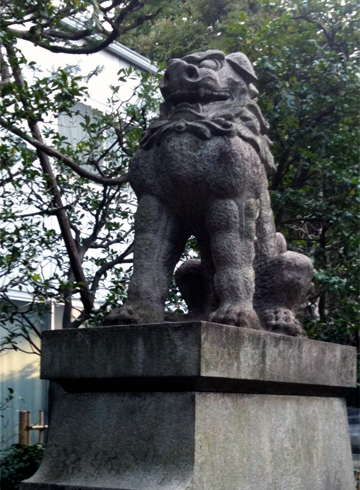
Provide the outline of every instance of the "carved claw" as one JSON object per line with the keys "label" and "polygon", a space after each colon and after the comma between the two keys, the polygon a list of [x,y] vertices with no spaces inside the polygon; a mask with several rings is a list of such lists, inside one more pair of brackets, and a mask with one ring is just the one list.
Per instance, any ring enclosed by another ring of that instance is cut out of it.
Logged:
{"label": "carved claw", "polygon": [[262,325],[264,329],[271,332],[276,333],[299,337],[306,337],[306,333],[300,323],[296,318],[294,314],[291,310],[284,308],[276,308],[274,309],[269,309],[258,312]]}
{"label": "carved claw", "polygon": [[232,325],[244,328],[253,329],[260,329],[260,323],[257,315],[254,310],[250,309],[244,309],[241,305],[237,304],[226,304],[221,306],[214,312],[210,314],[209,319],[210,322],[219,323],[228,325]]}

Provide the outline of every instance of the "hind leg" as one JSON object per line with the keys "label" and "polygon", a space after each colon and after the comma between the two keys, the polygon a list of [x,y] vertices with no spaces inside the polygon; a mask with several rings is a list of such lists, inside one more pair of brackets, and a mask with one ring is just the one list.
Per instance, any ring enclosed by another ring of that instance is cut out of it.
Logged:
{"label": "hind leg", "polygon": [[309,258],[301,254],[287,251],[286,241],[282,234],[276,232],[267,188],[264,188],[260,198],[260,212],[256,227],[256,234],[257,238],[256,247],[255,270],[256,282],[254,301],[254,307],[258,314],[264,329],[293,336],[301,336],[306,334],[296,317],[300,305],[304,302],[311,283],[313,272],[313,267]]}
{"label": "hind leg", "polygon": [[188,236],[182,223],[159,200],[152,196],[146,195],[140,198],[135,220],[135,235],[134,268],[128,291],[128,299],[125,305],[112,311],[106,319],[105,324],[110,325],[129,323],[151,323],[164,321],[164,305],[170,285],[171,277],[175,266],[185,246]]}
{"label": "hind leg", "polygon": [[289,251],[286,251],[274,257],[268,263],[260,265],[256,270],[256,288],[254,300],[254,304],[264,329],[274,332],[295,336],[303,336],[305,333],[300,323],[296,318],[296,314],[301,304],[306,300],[306,296],[310,286],[313,274],[313,267],[309,258],[301,254]]}

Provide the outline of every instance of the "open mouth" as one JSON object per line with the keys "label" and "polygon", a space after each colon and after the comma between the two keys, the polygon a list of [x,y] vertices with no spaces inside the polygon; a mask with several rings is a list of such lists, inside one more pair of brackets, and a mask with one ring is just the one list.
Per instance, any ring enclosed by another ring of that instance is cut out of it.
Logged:
{"label": "open mouth", "polygon": [[231,93],[227,90],[216,90],[209,87],[204,86],[200,86],[196,89],[178,91],[171,93],[167,98],[168,101],[175,105],[185,102],[192,103],[198,103],[205,104],[213,102],[221,101],[225,101],[231,98]]}

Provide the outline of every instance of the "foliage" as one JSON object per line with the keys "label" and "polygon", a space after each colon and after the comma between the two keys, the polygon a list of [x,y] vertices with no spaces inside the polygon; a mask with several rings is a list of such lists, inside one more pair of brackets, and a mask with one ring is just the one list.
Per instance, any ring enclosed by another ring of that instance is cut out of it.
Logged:
{"label": "foliage", "polygon": [[164,61],[170,58],[181,57],[191,52],[209,49],[222,49],[231,36],[231,28],[245,18],[248,24],[256,28],[260,26],[262,19],[267,17],[267,7],[260,8],[260,2],[253,0],[169,0],[158,17],[143,26],[135,32],[125,36],[125,44],[153,60]]}
{"label": "foliage", "polygon": [[[272,149],[278,170],[269,184],[277,228],[285,234],[290,249],[310,255],[317,269],[306,320],[309,335],[314,338],[358,345],[359,319],[359,170],[359,113],[358,109],[359,85],[358,66],[360,39],[358,16],[358,1],[314,0],[307,2],[289,0],[221,1],[186,0],[172,3],[155,19],[129,38],[130,45],[144,54],[154,56],[161,62],[169,57],[179,57],[191,51],[213,48],[229,52],[243,51],[254,64],[259,80],[257,86],[260,92],[259,104],[270,125],[270,137],[274,144]],[[190,43],[182,41],[193,33]]]}
{"label": "foliage", "polygon": [[12,388],[7,388],[7,395],[5,395],[3,399],[0,400],[0,423],[2,431],[0,442],[0,446],[4,446],[8,441],[4,434],[8,427],[7,426],[6,415],[3,413],[7,410],[15,410],[11,403],[16,400],[24,402],[23,398],[17,395]]}
{"label": "foliage", "polygon": [[[15,397],[16,396],[13,389],[12,388],[8,388],[8,395],[2,400],[0,400],[0,412],[5,411],[9,404]],[[4,416],[0,414],[0,418]]]}
{"label": "foliage", "polygon": [[[55,148],[82,168],[92,169],[93,173],[102,179],[115,180],[124,177],[124,186],[95,185],[90,181],[74,173],[58,159],[52,159],[51,165],[61,197],[61,206],[55,203],[49,184],[49,176],[41,166],[37,154],[9,131],[4,133],[1,150],[3,182],[2,193],[4,205],[1,211],[1,218],[4,224],[1,230],[1,245],[6,252],[3,256],[1,265],[4,285],[0,291],[2,301],[0,320],[8,332],[5,342],[8,347],[16,348],[19,335],[31,342],[30,333],[40,336],[34,318],[41,319],[53,300],[65,303],[64,326],[78,326],[90,317],[95,324],[99,322],[109,304],[124,297],[124,285],[129,273],[122,265],[132,261],[129,256],[132,252],[132,217],[135,203],[126,185],[126,172],[129,161],[137,147],[143,130],[147,122],[147,111],[154,112],[157,105],[155,94],[158,81],[143,73],[133,95],[137,103],[120,100],[121,85],[136,75],[132,69],[119,72],[119,85],[113,87],[113,93],[106,113],[93,112],[93,118],[86,117],[82,124],[85,137],[74,146],[70,144],[60,135],[50,119],[41,111],[42,97],[38,103],[33,99],[37,83],[27,85],[24,94],[28,103],[32,103],[32,113],[41,112],[43,131],[48,147]],[[65,210],[89,293],[94,299],[78,320],[72,318],[72,299],[84,286],[84,281],[77,279],[68,251],[68,247],[64,246],[62,229],[50,217],[61,207]],[[52,114],[66,113],[73,117],[70,107],[80,99],[81,92],[77,84],[71,94],[71,103],[67,109],[57,99],[49,79],[42,82],[47,91],[47,104],[52,96]],[[32,295],[32,301],[21,309],[9,298],[9,288],[18,288]],[[21,111],[3,113],[4,127],[20,127],[24,120]],[[68,77],[66,72],[53,74],[58,83],[58,75],[67,84]],[[110,292],[103,290],[105,280],[111,276]],[[9,104],[16,103],[14,94],[7,90]],[[95,299],[102,302],[101,308],[96,310]],[[63,90],[63,84],[59,84],[59,90]]]}
{"label": "foliage", "polygon": [[[20,2],[5,7],[3,21],[10,24],[2,30],[0,39],[2,72],[0,118],[0,158],[1,162],[0,189],[3,205],[0,210],[0,245],[2,253],[0,259],[0,322],[3,332],[0,349],[23,349],[20,342],[25,339],[31,352],[40,353],[36,338],[41,336],[39,321],[44,318],[54,302],[65,303],[63,327],[78,327],[91,319],[93,325],[100,323],[108,307],[125,297],[125,286],[130,270],[133,245],[132,219],[135,203],[127,184],[127,167],[150,117],[158,109],[157,78],[148,73],[138,73],[132,68],[119,70],[118,80],[112,80],[111,94],[104,111],[93,109],[84,114],[77,108],[88,96],[86,85],[89,78],[100,72],[99,68],[88,74],[79,74],[76,66],[67,66],[46,73],[41,70],[41,66],[27,60],[20,48],[18,37],[40,45],[52,51],[63,44],[64,52],[78,53],[78,45],[69,39],[62,43],[63,36],[48,27],[60,29],[64,24],[58,22],[58,15],[76,20],[79,12],[88,13],[88,2],[75,2],[71,11],[63,10],[46,3],[50,10],[55,8],[42,31],[41,38],[28,39],[26,34],[17,32],[13,25],[23,23],[38,27],[49,13],[33,14],[30,4]],[[70,141],[59,131],[57,117],[80,120],[83,135],[79,141]],[[10,298],[12,290],[20,290],[31,298],[28,304],[22,305]],[[87,42],[88,33],[81,46],[92,47]],[[140,2],[131,1],[126,4],[134,6]],[[79,309],[76,315],[74,297]],[[38,1],[34,6],[35,12],[39,6]]]}
{"label": "foliage", "polygon": [[5,450],[1,451],[0,466],[0,485],[2,490],[16,490],[19,488],[20,482],[32,476],[38,468],[42,459],[44,448],[38,445],[26,446],[18,444],[14,444]]}
{"label": "foliage", "polygon": [[3,418],[3,416],[1,413],[2,412],[9,408],[10,405],[13,400],[19,400],[24,401],[21,397],[16,394],[12,388],[7,388],[7,394],[1,401],[0,399],[0,417]]}
{"label": "foliage", "polygon": [[159,14],[162,2],[158,0],[149,0],[144,10],[145,4],[138,0],[113,1],[103,0],[71,0],[55,2],[48,0],[34,1],[30,0],[17,0],[15,1],[2,1],[1,8],[0,28],[2,35],[2,44],[17,39],[22,39],[44,48],[54,53],[89,54],[102,50],[119,37],[131,31]]}

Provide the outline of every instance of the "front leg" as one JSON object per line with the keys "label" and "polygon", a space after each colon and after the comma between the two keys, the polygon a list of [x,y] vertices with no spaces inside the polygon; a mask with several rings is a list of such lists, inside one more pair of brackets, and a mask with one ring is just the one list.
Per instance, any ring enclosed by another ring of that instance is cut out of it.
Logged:
{"label": "front leg", "polygon": [[253,263],[254,257],[255,223],[258,212],[258,202],[254,199],[250,199],[245,202],[237,202],[227,199],[220,199],[211,203],[207,213],[207,224],[210,236],[213,261],[215,266],[214,287],[220,302],[218,309],[210,315],[209,320],[213,322],[226,324],[255,329],[260,329],[259,320],[253,308],[253,297],[255,286]]}
{"label": "front leg", "polygon": [[164,321],[164,303],[166,299],[174,268],[185,246],[188,236],[178,218],[172,214],[164,204],[153,196],[145,195],[140,198],[135,219],[134,271],[129,284],[128,299],[125,305],[112,311],[105,320],[105,325],[111,325],[131,323],[156,323]]}

